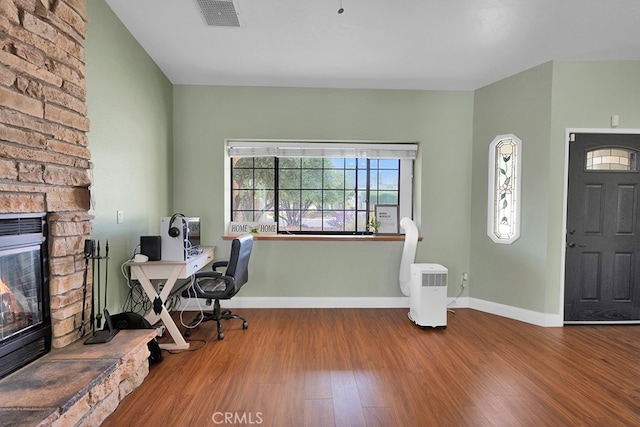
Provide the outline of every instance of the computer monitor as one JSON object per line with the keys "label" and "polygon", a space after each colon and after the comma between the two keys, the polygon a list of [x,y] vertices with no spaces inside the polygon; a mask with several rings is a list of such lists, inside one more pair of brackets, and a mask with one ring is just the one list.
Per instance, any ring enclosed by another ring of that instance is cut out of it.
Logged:
{"label": "computer monitor", "polygon": [[192,248],[196,248],[200,247],[201,243],[201,236],[200,217],[188,217],[188,239],[190,244]]}

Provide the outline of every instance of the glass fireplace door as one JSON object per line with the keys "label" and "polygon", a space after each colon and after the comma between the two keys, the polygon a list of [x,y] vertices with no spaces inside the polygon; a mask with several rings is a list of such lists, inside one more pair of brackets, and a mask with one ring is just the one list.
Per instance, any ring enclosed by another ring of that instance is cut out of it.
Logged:
{"label": "glass fireplace door", "polygon": [[0,341],[8,338],[16,333],[43,322],[41,260],[40,245],[29,247],[0,251]]}
{"label": "glass fireplace door", "polygon": [[51,347],[51,320],[49,307],[47,234],[45,218],[47,214],[0,214],[0,379],[47,353]]}

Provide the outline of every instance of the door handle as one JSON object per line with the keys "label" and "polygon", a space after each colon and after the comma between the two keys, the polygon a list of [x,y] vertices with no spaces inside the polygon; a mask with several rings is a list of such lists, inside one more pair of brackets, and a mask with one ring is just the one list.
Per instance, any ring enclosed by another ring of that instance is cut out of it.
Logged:
{"label": "door handle", "polygon": [[587,245],[577,244],[573,242],[569,242],[568,244],[567,242],[567,247],[572,248],[578,247],[583,248]]}

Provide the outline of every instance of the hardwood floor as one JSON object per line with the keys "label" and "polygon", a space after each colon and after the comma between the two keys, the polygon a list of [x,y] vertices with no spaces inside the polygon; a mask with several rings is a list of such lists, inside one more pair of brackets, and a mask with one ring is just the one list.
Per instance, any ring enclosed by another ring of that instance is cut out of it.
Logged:
{"label": "hardwood floor", "polygon": [[363,426],[629,426],[640,425],[640,326],[569,326],[562,328],[543,328],[469,309],[459,309],[448,314],[448,327],[443,330],[422,330],[408,321],[405,309],[238,309],[249,321],[249,329],[243,331],[239,320],[224,322],[225,340],[217,341],[214,322],[208,322],[195,329],[190,339],[196,351],[170,354],[163,350],[164,361],[151,367],[150,374],[141,386],[125,399],[103,426],[185,426],[256,425],[280,427]]}

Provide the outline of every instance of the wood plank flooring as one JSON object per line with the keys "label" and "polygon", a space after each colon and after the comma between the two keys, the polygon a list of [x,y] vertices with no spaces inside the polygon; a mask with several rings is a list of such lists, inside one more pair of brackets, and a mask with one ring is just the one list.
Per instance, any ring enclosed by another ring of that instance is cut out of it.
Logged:
{"label": "wood plank flooring", "polygon": [[448,314],[448,326],[445,330],[419,329],[407,319],[406,309],[245,309],[237,311],[248,319],[249,329],[241,330],[241,320],[224,322],[225,340],[217,341],[215,323],[209,321],[195,329],[190,340],[195,351],[172,354],[163,351],[164,361],[153,366],[143,384],[123,401],[103,426],[182,426],[255,425],[281,427],[362,426],[640,426],[640,326],[569,326],[562,328],[543,328],[469,309],[459,309]]}

